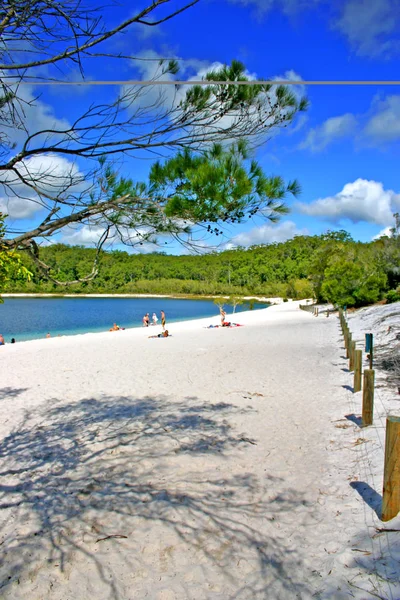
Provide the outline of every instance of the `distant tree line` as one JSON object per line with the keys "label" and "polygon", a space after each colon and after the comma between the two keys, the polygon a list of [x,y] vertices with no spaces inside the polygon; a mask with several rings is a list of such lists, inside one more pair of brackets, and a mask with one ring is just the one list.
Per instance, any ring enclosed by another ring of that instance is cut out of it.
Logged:
{"label": "distant tree line", "polygon": [[[190,295],[227,295],[237,297],[248,295],[277,296],[296,299],[311,297],[341,305],[358,306],[370,304],[383,299],[390,301],[400,300],[400,235],[399,218],[396,214],[396,225],[393,229],[391,237],[384,237],[368,243],[355,242],[346,231],[332,232],[317,236],[298,236],[286,242],[237,249],[200,255],[175,256],[158,253],[133,255],[119,250],[101,253],[98,276],[93,280],[77,284],[67,290],[72,293],[135,293]],[[51,274],[55,279],[69,281],[81,278],[93,262],[96,250],[83,247],[54,244],[42,249],[44,260],[51,268]],[[29,281],[24,281],[11,274],[8,281],[3,283],[3,292],[27,292],[60,293],[60,287],[47,280],[29,256],[21,254],[22,264],[33,274]]]}

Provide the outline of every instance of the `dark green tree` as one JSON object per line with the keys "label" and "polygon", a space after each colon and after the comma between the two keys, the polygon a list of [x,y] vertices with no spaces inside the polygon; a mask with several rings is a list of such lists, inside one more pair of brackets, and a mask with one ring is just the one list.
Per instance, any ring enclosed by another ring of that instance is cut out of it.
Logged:
{"label": "dark green tree", "polygon": [[324,272],[324,279],[321,288],[321,296],[328,301],[341,306],[360,306],[376,302],[381,298],[387,283],[387,276],[379,270],[379,265],[374,261],[372,249],[367,246],[364,253],[354,244],[347,248],[338,248],[328,261],[328,264]]}

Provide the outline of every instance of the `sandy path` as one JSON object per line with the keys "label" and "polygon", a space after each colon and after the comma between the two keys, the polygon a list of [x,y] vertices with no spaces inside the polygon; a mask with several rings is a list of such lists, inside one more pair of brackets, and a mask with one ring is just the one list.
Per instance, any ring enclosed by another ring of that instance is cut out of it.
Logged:
{"label": "sandy path", "polygon": [[[154,599],[159,600],[330,598],[340,600],[349,597],[349,579],[368,577],[368,559],[358,562],[365,529],[364,503],[348,483],[355,473],[354,430],[346,427],[347,400],[343,385],[347,384],[337,318],[316,318],[299,310],[295,302],[235,317],[247,326],[235,329],[203,329],[205,321],[172,325],[173,338],[149,340],[144,329],[31,342],[5,347],[0,359],[2,420],[1,424],[0,541],[5,560],[0,572],[0,596],[8,600]],[[373,597],[352,587],[353,598],[365,599]]]}

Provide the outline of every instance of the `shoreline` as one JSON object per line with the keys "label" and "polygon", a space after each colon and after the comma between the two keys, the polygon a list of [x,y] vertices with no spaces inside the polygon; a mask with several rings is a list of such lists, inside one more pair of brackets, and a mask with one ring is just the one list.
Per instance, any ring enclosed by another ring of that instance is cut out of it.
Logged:
{"label": "shoreline", "polygon": [[[127,336],[136,336],[141,332],[145,333],[144,338],[148,338],[150,334],[152,335],[158,333],[162,330],[160,322],[156,325],[151,325],[147,327],[140,325],[123,328],[115,332],[109,330],[76,332],[72,333],[56,334],[47,339],[45,336],[24,340],[17,341],[14,345],[8,342],[1,348],[15,348],[25,344],[44,343],[44,348],[50,342],[54,342],[54,340],[72,340],[75,342],[79,339],[80,341],[93,339],[90,336],[106,336],[105,339],[109,339],[109,334],[112,333]],[[191,319],[185,319],[174,321],[167,321],[166,329],[173,327],[173,332],[171,336],[176,332],[185,331],[189,329],[204,328],[210,325],[216,326],[220,324],[221,316],[216,313],[208,317],[198,317]],[[226,313],[226,320],[233,322],[236,320],[245,321],[247,322],[242,324],[251,324],[254,322],[264,322],[265,318],[265,312],[270,311],[272,307],[279,308],[279,306],[272,304],[266,308],[250,311],[242,311],[235,313]],[[289,306],[294,306],[292,302]],[[300,303],[300,300],[295,302]]]}
{"label": "shoreline", "polygon": [[[106,293],[78,294],[44,293],[1,293],[0,296],[4,298],[25,298],[44,298],[48,297],[65,298],[121,298],[160,298],[183,299],[213,299],[220,298],[227,299],[231,297],[228,295],[185,295],[163,294],[110,294]],[[240,296],[241,299],[246,300],[253,300],[264,303],[277,304],[283,303],[283,297]],[[289,303],[294,300],[288,299]]]}

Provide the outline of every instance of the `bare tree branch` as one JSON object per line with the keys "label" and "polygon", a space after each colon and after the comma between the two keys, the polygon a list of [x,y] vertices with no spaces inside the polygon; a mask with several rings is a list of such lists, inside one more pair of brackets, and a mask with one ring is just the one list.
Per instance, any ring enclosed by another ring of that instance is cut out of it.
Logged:
{"label": "bare tree branch", "polygon": [[69,281],[61,281],[54,278],[50,273],[51,267],[42,261],[39,257],[39,249],[35,240],[31,240],[29,245],[26,247],[26,251],[40,270],[46,277],[49,280],[57,285],[65,287],[80,283],[88,282],[96,277],[98,273],[99,260],[103,246],[109,236],[110,226],[104,231],[98,243],[92,269],[90,273],[84,277]]}
{"label": "bare tree branch", "polygon": [[[0,63],[0,70],[7,71],[27,69],[56,63],[63,60],[77,58],[80,63],[79,55],[113,37],[135,23],[151,26],[159,25],[182,13],[199,2],[201,0],[193,0],[177,10],[153,22],[144,21],[145,17],[151,16],[162,5],[168,3],[172,0],[153,0],[151,4],[131,18],[127,19],[115,27],[104,31],[99,30],[100,20],[92,19],[93,8],[80,10],[80,2],[74,2],[70,0],[62,4],[58,2],[43,2],[39,0],[5,0],[5,4],[0,15],[6,13],[0,25],[0,32],[6,44],[14,40],[21,40],[22,24],[24,33],[22,38],[32,43],[40,40],[41,53],[47,47],[54,43],[51,26],[46,24],[46,19],[51,19],[62,24],[70,34],[62,39],[75,42],[74,48],[69,47],[61,52],[53,54],[47,58],[18,63],[13,61]],[[33,28],[38,25],[48,36],[43,40],[35,33]],[[6,34],[7,28],[11,30],[8,38]],[[25,22],[20,23],[25,17]]]}

